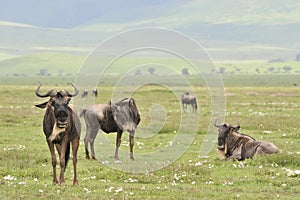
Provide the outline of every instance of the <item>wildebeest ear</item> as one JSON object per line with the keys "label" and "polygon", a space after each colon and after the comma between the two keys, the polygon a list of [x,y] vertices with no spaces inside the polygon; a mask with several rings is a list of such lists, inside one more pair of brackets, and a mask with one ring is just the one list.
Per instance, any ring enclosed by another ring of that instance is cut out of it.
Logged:
{"label": "wildebeest ear", "polygon": [[48,102],[49,101],[39,104],[34,105],[39,108],[45,108],[47,106]]}
{"label": "wildebeest ear", "polygon": [[111,100],[110,99],[109,105],[115,107],[116,106],[114,102]]}

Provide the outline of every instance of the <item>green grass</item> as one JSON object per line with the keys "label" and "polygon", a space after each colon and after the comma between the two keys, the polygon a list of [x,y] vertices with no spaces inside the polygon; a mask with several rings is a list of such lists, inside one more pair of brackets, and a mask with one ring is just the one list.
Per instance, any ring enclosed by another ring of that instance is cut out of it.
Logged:
{"label": "green grass", "polygon": [[[299,175],[290,173],[300,169],[300,151],[299,144],[300,140],[299,87],[284,83],[280,86],[273,84],[257,87],[256,78],[244,75],[243,80],[237,78],[228,85],[234,76],[224,76],[227,103],[226,122],[234,124],[236,119],[240,121],[242,133],[250,134],[254,138],[273,142],[283,151],[279,154],[263,157],[259,157],[241,162],[224,161],[220,159],[215,146],[208,156],[200,159],[199,154],[211,117],[210,104],[210,97],[206,87],[196,85],[195,91],[199,98],[199,128],[192,143],[186,152],[172,164],[159,170],[135,174],[115,170],[99,162],[85,159],[83,141],[80,145],[78,157],[78,176],[80,185],[76,187],[72,186],[72,162],[70,162],[66,171],[66,186],[52,186],[52,171],[50,154],[42,130],[42,117],[45,111],[34,107],[34,104],[44,101],[33,95],[37,80],[29,78],[11,80],[10,84],[4,84],[10,81],[8,77],[1,82],[0,117],[0,199],[31,199],[36,198],[51,199],[55,198],[64,199],[198,199],[264,199],[268,198],[285,199],[297,199],[300,194],[299,186],[300,182]],[[145,127],[150,121],[148,110],[154,104],[161,104],[167,111],[168,117],[165,125],[158,133],[146,139],[137,134],[134,150],[136,154],[145,153],[156,151],[167,145],[175,135],[174,131],[178,127],[180,112],[174,112],[180,109],[180,104],[176,102],[172,93],[165,88],[155,85],[150,85],[141,88],[133,94],[142,117],[140,127]],[[141,161],[129,162],[128,134],[124,133],[121,148],[125,153],[121,158],[122,162],[132,165]],[[114,87],[107,85],[98,88],[101,92],[96,102],[107,102]],[[48,83],[44,89],[46,90],[56,85],[63,87],[68,80],[52,79],[48,77]],[[113,163],[114,146],[106,152],[107,161]],[[116,134],[111,134],[107,137],[114,143]],[[192,113],[184,113],[185,117],[193,117]],[[100,157],[102,146],[96,154]],[[184,89],[177,85],[176,89],[180,91]],[[82,138],[85,134],[85,127],[83,127]],[[278,76],[282,81],[287,77]],[[97,138],[104,134],[99,133]]]}

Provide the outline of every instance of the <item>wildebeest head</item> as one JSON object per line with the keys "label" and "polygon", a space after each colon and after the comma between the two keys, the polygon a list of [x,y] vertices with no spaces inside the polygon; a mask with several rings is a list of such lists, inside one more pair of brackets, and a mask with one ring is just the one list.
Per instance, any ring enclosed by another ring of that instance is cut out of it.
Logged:
{"label": "wildebeest head", "polygon": [[135,102],[132,98],[126,98],[117,103],[112,103],[114,102],[110,101],[110,105],[113,116],[115,121],[121,130],[126,131],[130,131],[128,132],[135,130],[137,125],[139,122],[139,115]]}
{"label": "wildebeest head", "polygon": [[72,94],[65,90],[61,90],[57,92],[55,89],[50,90],[46,93],[41,95],[39,91],[42,84],[40,84],[36,90],[35,92],[37,96],[42,98],[46,97],[50,97],[50,99],[44,103],[35,105],[36,107],[43,108],[50,106],[53,110],[56,121],[57,126],[60,128],[66,128],[68,124],[67,125],[68,113],[68,105],[72,97],[76,96],[78,94],[78,90],[73,83],[72,85],[74,89],[74,94]]}
{"label": "wildebeest head", "polygon": [[231,130],[232,131],[238,132],[240,128],[240,124],[237,120],[238,125],[235,128],[233,125],[229,124],[217,125],[216,123],[217,119],[214,124],[214,126],[218,128],[218,148],[219,150],[223,150],[225,147],[225,142],[227,137]]}

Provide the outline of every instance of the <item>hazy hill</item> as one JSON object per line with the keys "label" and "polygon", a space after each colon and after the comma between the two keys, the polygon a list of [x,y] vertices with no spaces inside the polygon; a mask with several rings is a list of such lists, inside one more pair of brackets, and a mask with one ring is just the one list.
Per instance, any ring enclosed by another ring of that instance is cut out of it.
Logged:
{"label": "hazy hill", "polygon": [[56,59],[60,61],[63,56],[59,56],[60,52],[68,58],[79,55],[83,58],[102,41],[117,33],[134,28],[151,26],[174,29],[180,31],[196,40],[205,47],[213,59],[218,60],[266,60],[280,58],[284,60],[294,60],[296,54],[300,52],[300,2],[296,0],[184,0],[134,0],[126,1],[120,0],[108,1],[88,0],[40,1],[32,0],[22,1],[12,0],[4,2],[0,9],[0,74],[7,73],[12,70],[18,70],[18,66],[33,66],[35,59],[42,60],[45,55],[39,53],[55,53],[48,62],[48,66],[56,63]]}

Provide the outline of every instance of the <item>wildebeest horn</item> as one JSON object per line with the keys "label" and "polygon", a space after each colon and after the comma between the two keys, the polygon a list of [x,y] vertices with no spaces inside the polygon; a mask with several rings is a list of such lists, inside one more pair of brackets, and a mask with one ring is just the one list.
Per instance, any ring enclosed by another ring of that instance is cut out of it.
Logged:
{"label": "wildebeest horn", "polygon": [[214,122],[214,126],[217,127],[223,126],[221,125],[217,125],[216,123],[218,119],[217,118]]}
{"label": "wildebeest horn", "polygon": [[72,94],[67,91],[66,92],[68,97],[72,97],[76,96],[79,92],[76,86],[72,83],[67,83],[70,85],[74,88],[74,93]]}
{"label": "wildebeest horn", "polygon": [[53,90],[49,90],[46,94],[40,94],[39,91],[42,84],[40,84],[35,91],[35,93],[38,97],[42,97],[42,98],[51,96],[55,95],[56,91],[52,89]]}

